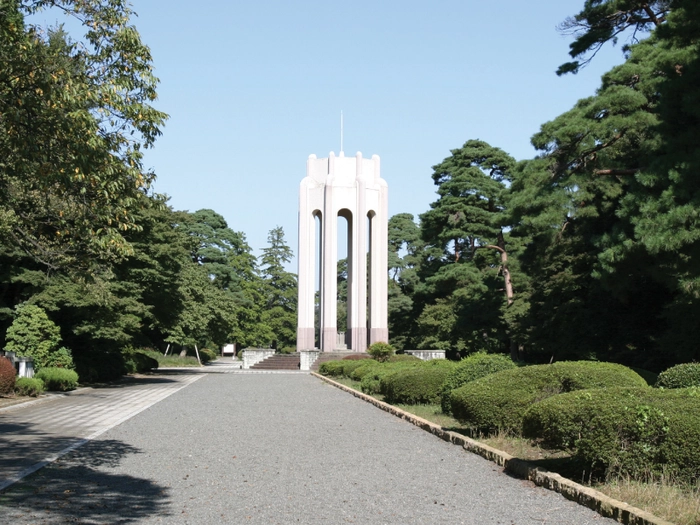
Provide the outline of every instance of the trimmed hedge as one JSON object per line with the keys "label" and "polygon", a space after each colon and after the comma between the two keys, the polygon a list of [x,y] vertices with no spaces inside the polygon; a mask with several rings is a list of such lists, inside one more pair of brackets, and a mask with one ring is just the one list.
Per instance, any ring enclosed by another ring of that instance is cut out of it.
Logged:
{"label": "trimmed hedge", "polygon": [[422,361],[418,357],[408,354],[395,354],[391,356],[390,356],[387,361],[391,363],[397,362],[412,361]]}
{"label": "trimmed hedge", "polygon": [[44,384],[42,380],[38,378],[30,378],[22,377],[16,379],[14,390],[17,395],[36,397],[40,395],[44,392]]}
{"label": "trimmed hedge", "polygon": [[45,386],[46,390],[55,391],[67,391],[75,389],[78,385],[78,374],[74,371],[62,368],[44,367],[34,376],[38,379],[41,379]]}
{"label": "trimmed hedge", "polygon": [[674,366],[660,373],[656,382],[655,386],[660,387],[674,389],[692,387],[700,387],[700,363],[686,363]]}
{"label": "trimmed hedge", "polygon": [[362,381],[365,375],[369,374],[374,368],[381,367],[381,363],[378,362],[372,359],[363,361],[361,365],[353,370],[350,374],[350,379],[357,381]]}
{"label": "trimmed hedge", "polygon": [[451,392],[450,399],[453,414],[461,423],[482,431],[491,432],[501,430],[521,434],[523,414],[532,404],[557,394],[591,388],[600,388],[617,386],[648,387],[643,378],[630,369],[618,364],[583,361],[575,362],[560,362],[549,365],[536,365],[501,371],[473,381]]}
{"label": "trimmed hedge", "polygon": [[700,388],[666,390],[618,387],[574,392],[553,396],[534,405],[526,412],[523,423],[523,435],[536,439],[549,447],[573,450],[575,455],[598,474],[620,474],[643,478],[650,473],[663,473],[673,476],[676,480],[694,483],[700,479]]}
{"label": "trimmed hedge", "polygon": [[450,392],[474,380],[499,371],[518,367],[509,356],[501,354],[488,354],[484,352],[477,352],[461,360],[454,369],[447,377],[442,386],[441,396],[441,404],[443,413],[450,414],[451,412]]}
{"label": "trimmed hedge", "polygon": [[365,353],[358,353],[360,352],[352,354],[346,356],[341,359],[345,360],[360,360],[371,359],[371,356]]}
{"label": "trimmed hedge", "polygon": [[157,369],[159,365],[158,360],[142,352],[135,351],[125,355],[125,364],[127,373],[142,373]]}
{"label": "trimmed hedge", "polygon": [[11,394],[14,390],[16,378],[16,371],[11,361],[3,356],[0,356],[0,395],[4,395]]}
{"label": "trimmed hedge", "polygon": [[380,393],[384,395],[387,402],[413,405],[418,404],[434,404],[439,403],[443,384],[448,376],[452,373],[457,363],[443,359],[438,359],[423,362],[407,368],[398,369],[380,378]]}
{"label": "trimmed hedge", "polygon": [[207,348],[199,349],[200,358],[202,365],[215,360],[219,357],[217,353]]}
{"label": "trimmed hedge", "polygon": [[332,377],[340,377],[344,375],[344,369],[343,371],[344,363],[342,360],[335,360],[333,361],[327,361],[323,363],[319,366],[319,373],[322,375]]}
{"label": "trimmed hedge", "polygon": [[375,366],[370,368],[366,374],[361,378],[360,388],[362,392],[372,395],[380,393],[380,387],[381,379],[385,376],[399,370],[406,369],[418,366],[423,362],[419,359],[414,360],[404,360],[393,362],[389,362],[379,363]]}

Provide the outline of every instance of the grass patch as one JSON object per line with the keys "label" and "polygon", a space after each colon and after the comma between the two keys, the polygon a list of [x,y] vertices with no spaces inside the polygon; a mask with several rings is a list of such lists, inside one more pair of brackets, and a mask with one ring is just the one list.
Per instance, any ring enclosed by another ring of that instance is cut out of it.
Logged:
{"label": "grass patch", "polygon": [[159,368],[188,367],[199,367],[200,365],[196,358],[197,357],[189,356],[181,357],[178,355],[173,355],[163,356],[160,352],[152,351],[141,351],[145,354],[157,360]]}
{"label": "grass patch", "polygon": [[[439,404],[414,405],[395,404],[396,407],[441,426],[442,428],[463,434],[520,459],[526,460],[547,470],[558,473],[576,482],[592,487],[608,496],[647,511],[677,525],[700,525],[700,484],[691,487],[675,484],[672,480],[659,475],[645,483],[624,478],[612,479],[597,483],[590,483],[590,473],[586,471],[572,459],[569,453],[544,448],[524,438],[512,436],[504,432],[491,435],[477,435],[470,429],[463,426],[452,416],[444,414]],[[360,382],[344,378],[331,378],[337,382],[361,392]],[[372,395],[377,399],[384,401],[382,395]]]}

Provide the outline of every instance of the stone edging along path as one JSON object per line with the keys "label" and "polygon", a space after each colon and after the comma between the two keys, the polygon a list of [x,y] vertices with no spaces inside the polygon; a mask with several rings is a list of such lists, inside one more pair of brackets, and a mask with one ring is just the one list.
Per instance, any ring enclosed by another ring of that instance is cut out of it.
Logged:
{"label": "stone edging along path", "polygon": [[446,441],[462,446],[466,450],[479,455],[502,466],[509,473],[520,478],[529,480],[539,486],[558,492],[568,499],[574,501],[595,511],[602,515],[627,525],[674,525],[674,524],[628,504],[609,497],[600,492],[567,479],[556,473],[550,472],[489,446],[457,433],[444,430],[438,425],[393,406],[312,371],[311,374],[332,385],[370,403],[427,431]]}

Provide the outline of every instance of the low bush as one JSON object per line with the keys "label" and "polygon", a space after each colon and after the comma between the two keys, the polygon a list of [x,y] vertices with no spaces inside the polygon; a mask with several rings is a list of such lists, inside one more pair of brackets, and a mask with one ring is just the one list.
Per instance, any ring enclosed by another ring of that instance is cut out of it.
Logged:
{"label": "low bush", "polygon": [[38,372],[35,377],[42,380],[47,390],[54,391],[67,391],[75,389],[78,385],[78,374],[74,371],[61,368],[45,367]]}
{"label": "low bush", "polygon": [[455,362],[442,359],[438,359],[423,362],[414,366],[399,369],[380,378],[380,393],[384,395],[387,402],[395,404],[434,404],[439,403],[443,384],[455,367]]}
{"label": "low bush", "polygon": [[323,363],[319,366],[319,373],[322,375],[332,377],[340,377],[344,375],[344,362],[341,360],[334,360],[332,361],[327,361]]}
{"label": "low bush", "polygon": [[357,359],[355,360],[342,360],[343,365],[342,368],[342,375],[347,378],[350,378],[353,372],[357,369],[365,365],[366,360]]}
{"label": "low bush", "polygon": [[357,352],[359,353],[354,353],[343,357],[343,360],[360,360],[369,359],[372,357],[371,356],[365,353],[361,353]]}
{"label": "low bush", "polygon": [[159,363],[157,359],[141,351],[134,351],[126,354],[126,363],[127,373],[144,373],[159,368]]}
{"label": "low bush", "polygon": [[625,388],[617,387],[573,392],[551,397],[535,404],[526,412],[523,423],[523,434],[553,448],[573,450],[576,457],[585,463],[596,474],[621,475],[643,478],[651,474],[666,474],[682,482],[695,483],[700,479],[700,388],[665,390],[642,388]]}
{"label": "low bush", "polygon": [[12,362],[3,356],[0,356],[0,395],[6,395],[14,392],[16,377],[16,372]]}
{"label": "low bush", "polygon": [[47,358],[45,366],[52,367],[60,368],[64,368],[73,370],[75,367],[71,350],[65,347],[61,347],[56,350],[50,353]]}
{"label": "low bush", "polygon": [[390,356],[387,360],[387,362],[393,363],[395,362],[414,361],[422,361],[418,357],[408,354],[395,354]]}
{"label": "low bush", "polygon": [[202,365],[215,360],[219,357],[215,352],[207,348],[199,349],[200,358]]}
{"label": "low bush", "polygon": [[391,356],[395,353],[394,347],[388,343],[382,342],[375,342],[368,347],[367,352],[371,357],[378,361],[383,362],[387,360]]}
{"label": "low bush", "polygon": [[700,387],[700,363],[687,363],[674,366],[660,373],[656,382],[655,386],[660,387],[674,389],[679,388],[696,387]]}
{"label": "low bush", "polygon": [[378,362],[373,359],[365,360],[360,362],[362,363],[349,374],[350,379],[357,381],[362,381],[365,375],[371,373],[374,368],[381,367],[381,363]]}
{"label": "low bush", "polygon": [[535,365],[500,371],[470,382],[450,393],[450,400],[453,414],[460,422],[480,431],[492,432],[501,430],[521,434],[523,414],[532,404],[557,394],[584,389],[618,386],[639,387],[648,387],[643,378],[630,369],[619,364],[581,361],[575,362],[561,362],[548,365]]}
{"label": "low bush", "polygon": [[488,354],[484,352],[477,352],[459,361],[454,369],[447,377],[441,388],[441,404],[443,413],[447,414],[451,414],[450,392],[474,380],[499,371],[515,368],[517,366],[510,357],[502,354]]}
{"label": "low bush", "polygon": [[[405,360],[393,362],[378,362],[365,373],[361,379],[360,388],[363,392],[371,395],[380,394],[380,387],[381,379],[386,375],[390,374],[398,370],[419,366],[422,361],[418,359],[414,360]],[[362,366],[358,370],[364,370]]]}
{"label": "low bush", "polygon": [[30,378],[22,377],[16,379],[14,390],[17,395],[36,397],[42,394],[45,390],[43,381],[38,378]]}

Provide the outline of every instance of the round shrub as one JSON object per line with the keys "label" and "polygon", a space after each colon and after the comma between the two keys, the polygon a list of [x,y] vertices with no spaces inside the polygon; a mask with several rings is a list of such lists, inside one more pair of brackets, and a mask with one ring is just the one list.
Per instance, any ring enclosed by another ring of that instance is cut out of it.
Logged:
{"label": "round shrub", "polygon": [[204,364],[208,362],[216,360],[219,356],[215,352],[207,348],[201,348],[203,349],[199,349],[200,359],[203,364]]}
{"label": "round shrub", "polygon": [[549,447],[573,450],[576,456],[597,474],[621,474],[642,478],[650,473],[666,473],[681,481],[696,483],[700,477],[700,388],[665,390],[642,388],[623,388],[617,387],[573,392],[551,397],[532,406],[524,417],[523,432],[527,437],[536,438]]}
{"label": "round shrub", "polygon": [[332,361],[327,361],[323,363],[319,367],[319,373],[322,375],[332,377],[339,377],[343,375],[343,368],[344,364],[342,360],[336,360]]}
{"label": "round shrub", "polygon": [[67,391],[75,389],[78,384],[78,375],[75,371],[59,368],[46,367],[40,370],[35,377],[42,380],[47,390],[54,391]]}
{"label": "round shrub", "polygon": [[345,377],[350,378],[353,371],[365,365],[366,360],[342,360],[343,365],[342,368],[342,375]]}
{"label": "round shrub", "polygon": [[[59,350],[59,345],[61,341],[60,330],[56,324],[50,320],[44,310],[35,305],[23,303],[15,307],[15,317],[6,334],[6,343],[5,350],[15,352],[17,356],[25,356],[34,358],[34,369],[38,371],[43,367],[52,366],[52,354]],[[57,356],[60,362],[65,359],[65,355]],[[68,368],[72,368],[72,356],[69,364]]]}
{"label": "round shrub", "polygon": [[16,395],[36,397],[40,395],[44,392],[44,384],[42,380],[38,378],[30,378],[23,377],[17,378],[14,389]]}
{"label": "round shrub", "polygon": [[50,367],[64,368],[71,369],[71,370],[75,368],[71,350],[65,347],[61,347],[56,350],[50,353],[44,365]]}
{"label": "round shrub", "polygon": [[501,430],[521,434],[523,415],[532,404],[557,394],[591,388],[600,388],[616,386],[647,387],[645,380],[630,369],[618,364],[583,361],[561,362],[548,365],[535,365],[500,371],[473,381],[451,392],[450,399],[453,416],[462,423],[483,431],[490,432]]}
{"label": "round shrub", "polygon": [[0,357],[0,395],[4,395],[11,394],[14,390],[16,378],[16,371],[11,361],[4,357]]}
{"label": "round shrub", "polygon": [[444,382],[456,366],[455,362],[442,359],[437,359],[424,362],[415,366],[397,370],[380,378],[380,393],[384,394],[387,402],[413,405],[418,404],[434,404],[439,402]]}
{"label": "round shrub", "polygon": [[367,353],[376,360],[382,362],[387,360],[391,356],[396,352],[393,346],[387,343],[383,342],[376,342],[368,346]]}
{"label": "round shrub", "polygon": [[159,363],[156,359],[142,352],[137,351],[126,355],[126,365],[128,373],[144,373],[159,368]]}
{"label": "round shrub", "polygon": [[349,375],[350,379],[357,381],[362,381],[365,375],[369,374],[374,368],[382,366],[380,365],[382,364],[372,359],[361,361],[361,365],[354,369]]}
{"label": "round shrub", "polygon": [[508,356],[501,354],[489,354],[482,352],[477,352],[461,360],[447,377],[442,386],[441,396],[441,404],[443,413],[447,414],[451,414],[451,406],[449,393],[453,390],[462,386],[467,383],[493,373],[503,370],[511,369],[517,366]]}
{"label": "round shrub", "polygon": [[700,363],[687,363],[674,366],[660,373],[656,382],[655,386],[660,387],[674,389],[679,388],[696,387],[700,386]]}
{"label": "round shrub", "polygon": [[[387,375],[399,370],[418,366],[423,362],[418,359],[416,360],[408,360],[393,362],[375,362],[376,366],[372,367],[361,379],[360,388],[362,392],[372,395],[380,393],[380,383],[382,378]],[[362,367],[357,370],[362,370]]]}

